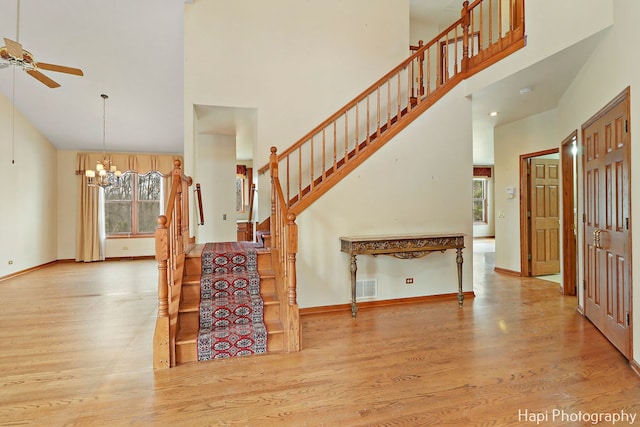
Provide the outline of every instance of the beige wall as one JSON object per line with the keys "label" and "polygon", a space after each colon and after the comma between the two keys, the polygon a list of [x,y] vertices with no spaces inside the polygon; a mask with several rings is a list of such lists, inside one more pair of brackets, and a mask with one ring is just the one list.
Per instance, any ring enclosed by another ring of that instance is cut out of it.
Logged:
{"label": "beige wall", "polygon": [[[347,303],[350,299],[350,275],[348,255],[340,252],[339,237],[345,235],[363,235],[440,232],[461,232],[466,234],[464,257],[464,291],[472,290],[472,239],[471,201],[472,162],[471,155],[471,105],[459,86],[442,99],[352,173],[301,214],[298,219],[300,247],[297,262],[300,307],[320,306]],[[400,260],[390,257],[358,256],[358,279],[378,279],[378,300],[386,299],[457,292],[457,280],[454,250],[411,260]],[[414,283],[411,287],[404,283],[406,277],[414,277]]]}
{"label": "beige wall", "polygon": [[[634,126],[640,126],[640,111],[637,107],[640,103],[640,56],[631,53],[640,41],[640,36],[637,31],[637,23],[640,16],[640,3],[635,0],[614,0],[614,26],[605,35],[560,101],[559,106],[559,133],[563,138],[578,128],[578,143],[582,144],[580,128],[585,122],[628,86],[631,86],[631,112],[630,125],[632,142],[631,155],[631,173],[632,179],[631,190],[632,203],[631,208],[631,224],[640,224],[640,185],[633,185],[637,180],[632,178],[640,172],[640,150],[636,149],[638,145],[634,138],[640,138],[633,130]],[[634,347],[633,345],[634,360],[640,360],[640,294],[640,262],[631,262],[633,283],[632,288],[634,317],[632,326]],[[578,240],[579,258],[582,262],[582,246],[584,238],[582,228],[578,226]],[[632,254],[640,255],[640,239],[636,238],[632,240]],[[582,216],[582,186],[579,187],[578,217]],[[579,269],[579,279],[583,279],[582,263]],[[579,289],[579,300],[583,301],[582,289]]]}
{"label": "beige wall", "polygon": [[56,207],[57,192],[56,177],[58,168],[55,147],[37,130],[28,121],[16,108],[14,122],[12,119],[14,111],[10,100],[0,93],[0,183],[0,207],[0,277],[4,276],[56,260],[56,246],[58,238],[56,223],[58,215]]}
{"label": "beige wall", "polygon": [[[185,162],[187,175],[193,173],[195,161],[195,134],[193,105],[257,108],[257,144],[253,149],[256,169],[267,163],[271,145],[284,150],[407,57],[409,41],[409,0],[328,0],[309,2],[295,0],[239,1],[199,1],[185,5]],[[269,184],[262,179],[259,186],[260,195],[259,220],[268,216]]]}
{"label": "beige wall", "polygon": [[235,208],[236,144],[234,136],[218,135],[198,135],[196,170],[197,179],[193,182],[200,182],[202,187],[202,197],[205,220],[204,225],[196,227],[196,240],[202,242],[235,241],[237,236],[236,213]]}
{"label": "beige wall", "polygon": [[[520,196],[519,156],[559,147],[561,141],[557,128],[557,109],[553,109],[495,129],[495,217],[496,267],[520,273],[520,210],[519,205]],[[514,198],[506,198],[506,187],[515,187],[516,191]]]}

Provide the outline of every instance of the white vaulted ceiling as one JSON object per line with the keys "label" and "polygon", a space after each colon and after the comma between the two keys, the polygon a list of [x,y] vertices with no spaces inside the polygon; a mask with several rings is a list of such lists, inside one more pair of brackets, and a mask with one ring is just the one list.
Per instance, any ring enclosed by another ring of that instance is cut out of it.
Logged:
{"label": "white vaulted ceiling", "polygon": [[[84,78],[55,72],[43,72],[62,86],[52,90],[15,67],[0,69],[0,91],[10,100],[15,99],[15,105],[58,149],[102,150],[102,93],[109,95],[106,106],[106,144],[109,151],[183,152],[183,2],[179,0],[54,0],[20,0],[19,42],[39,61],[83,69]],[[17,0],[0,0],[0,36],[15,40],[17,36]]]}
{"label": "white vaulted ceiling", "polygon": [[[0,91],[10,100],[15,99],[15,107],[60,150],[102,150],[102,93],[108,94],[106,121],[106,142],[108,151],[165,152],[183,152],[183,81],[183,20],[185,0],[21,0],[19,31],[19,42],[40,61],[80,68],[84,71],[84,78],[49,71],[44,73],[61,84],[60,88],[50,89],[20,70],[12,67],[0,69]],[[492,164],[492,145],[484,145],[487,133],[480,131],[553,108],[589,52],[590,46],[580,50],[569,50],[508,78],[472,94],[474,125],[474,163]],[[248,120],[257,114],[249,108],[224,111],[224,107],[198,106],[199,129],[204,133],[231,133],[251,135],[255,133],[255,121]],[[459,17],[462,0],[409,0],[412,19],[435,24],[448,24]],[[16,0],[0,0],[0,36],[16,40]],[[530,86],[535,91],[524,99],[519,93],[519,88]],[[495,108],[502,113],[497,119],[487,117],[487,113]],[[0,126],[11,126],[11,117],[0,117]],[[254,126],[248,131],[244,126]]]}

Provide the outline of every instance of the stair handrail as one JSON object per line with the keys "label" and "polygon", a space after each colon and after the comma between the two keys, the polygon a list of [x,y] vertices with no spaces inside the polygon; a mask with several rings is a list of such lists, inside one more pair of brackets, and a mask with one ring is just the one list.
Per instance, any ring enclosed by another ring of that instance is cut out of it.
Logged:
{"label": "stair handrail", "polygon": [[271,197],[271,215],[270,220],[272,260],[276,274],[276,286],[279,299],[282,303],[281,310],[285,314],[282,318],[285,336],[284,343],[285,351],[291,352],[301,350],[301,332],[297,299],[296,255],[298,251],[298,232],[295,214],[288,211],[278,174],[277,147],[271,147],[270,164],[272,186]]}
{"label": "stair handrail", "polygon": [[195,238],[189,235],[189,194],[188,189],[192,184],[193,180],[182,173],[180,160],[174,160],[174,170],[171,173],[171,188],[167,201],[167,207],[164,214],[158,217],[158,224],[155,234],[155,256],[158,266],[158,310],[153,341],[153,369],[160,369],[175,366],[175,341],[177,330],[177,318],[182,282],[185,255],[195,243]]}
{"label": "stair handrail", "polygon": [[[280,179],[286,204],[292,213],[298,214],[357,166],[462,80],[478,72],[524,46],[524,0],[476,0],[471,4],[467,1],[463,2],[460,18],[429,42],[416,47],[414,53],[289,147],[277,155],[284,172]],[[267,164],[259,169],[259,173],[264,173],[271,167]],[[360,114],[361,109],[367,113]]]}
{"label": "stair handrail", "polygon": [[200,226],[200,225],[204,225],[204,214],[202,200],[201,188],[200,183],[197,183],[194,192],[196,195],[198,207],[198,221],[197,225]]}

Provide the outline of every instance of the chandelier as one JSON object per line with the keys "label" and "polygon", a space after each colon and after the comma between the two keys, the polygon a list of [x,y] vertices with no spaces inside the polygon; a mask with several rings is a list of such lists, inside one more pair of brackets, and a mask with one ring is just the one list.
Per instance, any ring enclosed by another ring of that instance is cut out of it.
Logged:
{"label": "chandelier", "polygon": [[122,174],[106,155],[105,145],[106,137],[106,100],[108,99],[108,95],[104,94],[100,94],[103,100],[103,156],[102,160],[98,160],[96,165],[95,170],[86,170],[85,174],[88,179],[88,186],[95,187],[107,187],[119,183],[119,179]]}

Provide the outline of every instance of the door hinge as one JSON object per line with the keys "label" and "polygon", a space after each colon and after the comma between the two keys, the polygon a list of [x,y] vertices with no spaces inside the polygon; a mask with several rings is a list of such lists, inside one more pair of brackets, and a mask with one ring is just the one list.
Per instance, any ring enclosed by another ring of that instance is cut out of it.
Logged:
{"label": "door hinge", "polygon": [[627,326],[631,325],[630,324],[630,314],[628,311],[626,314],[626,318]]}
{"label": "door hinge", "polygon": [[527,258],[530,262],[532,259],[532,255],[530,254],[528,254]]}
{"label": "door hinge", "polygon": [[527,211],[527,218],[531,218],[531,211]]}
{"label": "door hinge", "polygon": [[582,215],[582,222],[585,223],[586,223],[586,215],[584,212]]}
{"label": "door hinge", "polygon": [[586,280],[583,280],[583,290],[586,291]]}
{"label": "door hinge", "polygon": [[628,133],[628,121],[626,118],[624,122],[624,127],[625,133]]}
{"label": "door hinge", "polygon": [[625,224],[626,230],[629,230],[629,218],[627,218],[629,217],[625,218]]}

